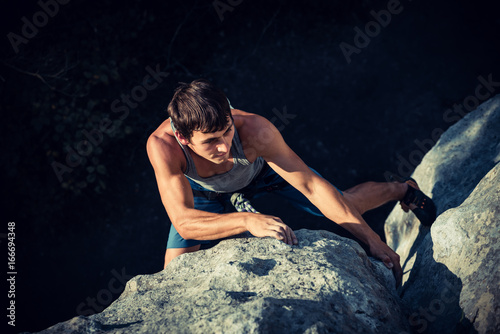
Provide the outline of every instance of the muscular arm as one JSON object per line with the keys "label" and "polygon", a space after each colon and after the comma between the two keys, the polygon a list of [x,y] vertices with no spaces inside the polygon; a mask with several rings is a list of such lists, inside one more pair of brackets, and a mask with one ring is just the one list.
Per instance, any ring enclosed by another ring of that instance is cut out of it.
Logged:
{"label": "muscular arm", "polygon": [[263,118],[258,121],[261,135],[257,136],[262,143],[256,145],[258,151],[273,169],[293,186],[302,193],[328,218],[346,229],[363,242],[369,246],[372,255],[383,261],[389,268],[393,268],[397,281],[402,274],[398,255],[384,243],[381,239],[368,225],[356,209],[328,181],[314,173],[288,146],[275,126]]}
{"label": "muscular arm", "polygon": [[270,236],[292,245],[295,235],[279,218],[270,216],[243,212],[220,214],[194,209],[194,200],[190,184],[183,174],[181,160],[178,154],[183,154],[176,142],[170,143],[158,137],[151,136],[147,144],[147,152],[154,170],[162,202],[172,223],[178,232],[184,239],[207,240],[214,240],[238,234],[247,231],[258,237]]}

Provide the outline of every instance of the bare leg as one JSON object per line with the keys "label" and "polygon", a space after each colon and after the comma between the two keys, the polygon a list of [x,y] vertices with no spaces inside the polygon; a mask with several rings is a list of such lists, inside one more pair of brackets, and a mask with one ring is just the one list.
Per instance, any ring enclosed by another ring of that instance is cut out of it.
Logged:
{"label": "bare leg", "polygon": [[366,182],[353,187],[344,191],[344,196],[359,212],[361,214],[378,207],[390,201],[401,200],[405,195],[408,185],[407,183],[391,182]]}
{"label": "bare leg", "polygon": [[165,257],[164,268],[166,268],[166,267],[171,260],[180,255],[186,253],[194,252],[199,250],[201,245],[202,244],[194,246],[185,248],[169,248],[166,250]]}

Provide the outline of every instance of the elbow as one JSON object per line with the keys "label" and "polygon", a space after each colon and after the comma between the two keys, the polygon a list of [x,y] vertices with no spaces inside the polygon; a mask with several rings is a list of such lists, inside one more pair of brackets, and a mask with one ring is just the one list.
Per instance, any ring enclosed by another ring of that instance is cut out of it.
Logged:
{"label": "elbow", "polygon": [[173,219],[171,222],[173,226],[177,232],[182,238],[186,240],[191,239],[190,232],[188,227],[187,220],[183,219],[177,219],[176,218],[175,223]]}
{"label": "elbow", "polygon": [[172,215],[170,217],[173,226],[177,232],[183,239],[188,240],[195,239],[199,238],[199,230],[198,232],[199,227],[198,222],[200,221],[200,217],[192,212],[188,207],[182,212],[176,212]]}
{"label": "elbow", "polygon": [[186,229],[176,228],[177,233],[183,238],[183,239],[188,240],[190,239],[188,235],[185,230]]}

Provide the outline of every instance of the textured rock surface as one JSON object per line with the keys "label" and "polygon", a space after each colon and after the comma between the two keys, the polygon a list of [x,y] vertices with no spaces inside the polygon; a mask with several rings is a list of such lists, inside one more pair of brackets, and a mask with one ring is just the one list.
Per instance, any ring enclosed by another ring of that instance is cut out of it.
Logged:
{"label": "textured rock surface", "polygon": [[[438,209],[438,215],[447,210],[458,206],[466,199],[478,183],[500,160],[500,94],[480,105],[480,106],[446,131],[431,150],[426,154],[421,163],[415,170],[412,176],[418,183],[421,189],[433,199]],[[421,242],[429,232],[429,228],[422,226],[412,213],[404,213],[398,206],[391,213],[386,221],[385,232],[388,245],[400,255],[405,274],[403,282],[407,280],[411,272]]]}
{"label": "textured rock surface", "polygon": [[377,261],[372,262],[357,243],[325,231],[299,230],[297,234],[301,245],[291,247],[274,239],[242,238],[224,240],[211,249],[183,255],[177,258],[163,271],[153,275],[137,276],[130,280],[120,298],[101,313],[87,317],[76,317],[69,321],[58,324],[42,332],[95,333],[190,333],[194,332],[221,333],[400,333],[408,330],[407,320],[400,308],[391,271]]}
{"label": "textured rock surface", "polygon": [[500,272],[499,268],[500,248],[500,164],[497,164],[481,181],[462,205],[441,214],[421,244],[412,274],[403,288],[403,301],[408,310],[410,324],[416,332],[439,333],[500,333]]}

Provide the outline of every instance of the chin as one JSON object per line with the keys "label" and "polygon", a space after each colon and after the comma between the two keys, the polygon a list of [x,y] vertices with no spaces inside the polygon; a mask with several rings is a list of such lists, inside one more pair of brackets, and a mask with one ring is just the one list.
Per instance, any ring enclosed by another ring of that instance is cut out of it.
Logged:
{"label": "chin", "polygon": [[212,160],[214,163],[219,164],[226,162],[228,159],[227,154],[224,155],[219,157],[214,157]]}

